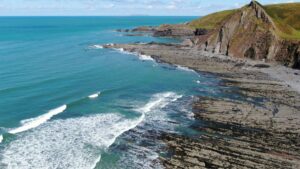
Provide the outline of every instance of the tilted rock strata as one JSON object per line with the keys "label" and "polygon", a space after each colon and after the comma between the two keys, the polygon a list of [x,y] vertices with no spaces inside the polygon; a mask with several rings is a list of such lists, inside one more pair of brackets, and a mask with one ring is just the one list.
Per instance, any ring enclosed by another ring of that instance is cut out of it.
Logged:
{"label": "tilted rock strata", "polygon": [[279,37],[275,32],[276,27],[272,20],[265,11],[261,5],[254,1],[249,5],[238,10],[230,17],[225,20],[215,29],[208,33],[210,36],[202,37],[195,37],[193,41],[195,42],[194,45],[199,46],[199,48],[203,50],[241,58],[247,58],[279,62],[287,66],[294,68],[300,68],[300,40],[286,40]]}

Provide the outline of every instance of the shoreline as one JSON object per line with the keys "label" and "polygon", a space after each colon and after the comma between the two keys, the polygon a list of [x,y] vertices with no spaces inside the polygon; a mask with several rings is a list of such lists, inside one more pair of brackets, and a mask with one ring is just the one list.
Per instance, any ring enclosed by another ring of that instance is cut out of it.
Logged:
{"label": "shoreline", "polygon": [[213,54],[183,45],[175,44],[168,44],[150,43],[148,44],[124,44],[104,45],[103,48],[108,48],[121,49],[127,52],[143,55],[150,56],[156,61],[170,64],[183,66],[199,72],[207,72],[218,76],[223,82],[224,87],[234,87],[239,89],[236,91],[227,91],[232,98],[222,98],[198,97],[198,101],[194,102],[193,107],[193,111],[196,119],[205,124],[202,126],[196,125],[191,127],[204,133],[197,138],[191,138],[183,136],[165,133],[161,138],[166,144],[172,156],[168,158],[161,158],[163,165],[167,168],[183,168],[196,166],[200,168],[236,167],[251,168],[258,168],[262,167],[273,168],[300,168],[300,144],[296,141],[300,139],[300,102],[299,85],[294,77],[299,77],[298,70],[290,70],[286,73],[278,76],[293,80],[283,82],[275,78],[276,73],[272,70],[278,70],[278,66],[257,61],[244,60],[231,58],[227,56]]}

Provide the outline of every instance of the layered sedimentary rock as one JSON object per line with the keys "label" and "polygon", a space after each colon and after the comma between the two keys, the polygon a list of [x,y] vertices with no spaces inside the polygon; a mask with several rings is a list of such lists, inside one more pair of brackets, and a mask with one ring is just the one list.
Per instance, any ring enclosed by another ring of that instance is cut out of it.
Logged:
{"label": "layered sedimentary rock", "polygon": [[233,13],[230,17],[226,18],[223,22],[214,29],[208,32],[207,36],[200,36],[193,39],[195,45],[201,49],[215,53],[218,53],[235,57],[255,59],[279,62],[287,66],[294,68],[300,68],[300,40],[287,40],[280,37],[276,34],[276,26],[271,18],[260,4],[254,1],[253,1],[248,5]]}
{"label": "layered sedimentary rock", "polygon": [[[266,68],[269,64],[263,64],[260,62],[234,58],[210,53],[187,46],[179,44],[168,44],[151,43],[147,44],[131,44],[105,45],[104,48],[121,48],[126,51],[151,56],[159,62],[162,62],[185,66],[198,71],[213,73],[223,80],[214,85],[219,85],[220,91],[211,91],[219,93],[219,97],[210,96],[198,96],[193,105],[193,110],[195,121],[190,127],[200,133],[190,136],[177,134],[165,133],[159,138],[166,144],[166,148],[169,153],[165,156],[160,157],[161,161],[165,168],[236,168],[284,168],[295,169],[300,167],[300,146],[299,142],[300,136],[300,95],[296,92],[292,90],[284,83],[273,78],[257,70]],[[295,79],[300,78],[297,72],[293,77]],[[205,89],[197,88],[195,89],[206,93]],[[292,71],[299,72],[299,70]]]}

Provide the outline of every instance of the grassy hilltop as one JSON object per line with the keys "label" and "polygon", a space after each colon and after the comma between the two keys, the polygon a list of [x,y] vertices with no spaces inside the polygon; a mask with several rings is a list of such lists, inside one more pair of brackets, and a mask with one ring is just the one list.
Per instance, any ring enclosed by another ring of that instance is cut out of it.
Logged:
{"label": "grassy hilltop", "polygon": [[270,5],[264,6],[264,8],[269,15],[273,20],[276,25],[276,33],[280,36],[287,39],[300,39],[300,3],[290,3],[288,4],[282,4]]}
{"label": "grassy hilltop", "polygon": [[[282,38],[287,39],[299,40],[300,38],[300,3],[287,3],[285,4],[267,5],[263,6],[264,9],[272,19],[275,24],[276,27],[274,32]],[[225,20],[229,18],[237,12],[238,12],[244,8],[243,6],[243,8],[218,12],[208,15],[196,20],[192,21],[189,25],[190,27],[197,28],[202,28],[210,30],[215,28],[219,25]]]}

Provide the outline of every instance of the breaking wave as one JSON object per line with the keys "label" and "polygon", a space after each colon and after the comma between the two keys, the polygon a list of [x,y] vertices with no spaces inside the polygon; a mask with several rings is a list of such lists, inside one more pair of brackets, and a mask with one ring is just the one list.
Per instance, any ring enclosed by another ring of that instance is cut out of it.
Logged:
{"label": "breaking wave", "polygon": [[176,68],[180,70],[191,72],[195,72],[195,71],[187,67],[182,66],[178,65],[176,65]]}
{"label": "breaking wave", "polygon": [[171,102],[176,101],[177,99],[182,97],[182,95],[177,95],[176,93],[172,92],[164,92],[166,93],[161,93],[153,95],[149,102],[145,105],[140,108],[136,109],[136,111],[143,113],[147,113],[154,109],[161,108],[159,109],[163,108]]}
{"label": "breaking wave", "polygon": [[94,45],[90,48],[99,49],[103,49],[103,46],[101,45]]}
{"label": "breaking wave", "polygon": [[120,115],[115,113],[111,113],[109,114],[102,114],[86,117],[66,119],[67,120],[56,120],[45,123],[36,129],[27,132],[21,133],[16,140],[11,142],[4,150],[2,164],[6,165],[10,168],[14,169],[15,168],[29,169],[34,168],[58,168],[71,169],[75,168],[79,169],[84,168],[94,168],[101,159],[101,152],[103,151],[113,144],[116,138],[123,133],[135,127],[143,120],[144,116],[134,119],[127,119]]}
{"label": "breaking wave", "polygon": [[33,128],[35,128],[51,119],[52,117],[65,111],[67,107],[67,105],[64,105],[57,108],[51,110],[47,113],[42,115],[35,118],[28,119],[21,121],[22,126],[19,127],[11,130],[10,129],[9,133],[14,134],[15,134],[29,130]]}
{"label": "breaking wave", "polygon": [[131,52],[124,50],[126,49],[120,48],[115,48],[115,50],[116,50],[123,54],[133,55],[137,56],[140,60],[147,61],[154,61],[154,60],[151,56],[142,54],[135,52]]}
{"label": "breaking wave", "polygon": [[[177,100],[183,96],[172,92],[167,92],[163,93],[154,94],[149,101],[145,104],[134,110],[136,111],[145,114],[145,119],[140,125],[119,137],[124,142],[133,143],[135,144],[128,144],[114,147],[114,151],[121,153],[121,158],[118,162],[118,168],[124,168],[124,166],[129,166],[133,169],[137,169],[142,168],[147,169],[158,168],[156,169],[164,168],[160,162],[158,158],[160,157],[159,153],[162,153],[164,148],[164,143],[157,139],[161,136],[160,134],[165,132],[170,133],[175,132],[175,128],[179,125],[169,115],[173,116],[178,113],[177,111],[179,107],[183,106],[184,108],[185,103],[182,105],[177,103],[182,103],[183,99]],[[188,118],[182,118],[183,122]],[[186,113],[184,111],[180,113]]]}
{"label": "breaking wave", "polygon": [[[126,118],[118,113],[97,114],[97,115],[74,118],[46,121],[54,115],[65,110],[67,106],[62,106],[56,109],[50,111],[46,114],[36,118],[23,121],[24,122],[23,128],[10,131],[12,133],[22,132],[16,136],[16,139],[10,142],[1,153],[2,157],[0,165],[7,166],[7,168],[14,169],[20,168],[24,169],[39,168],[62,168],[67,169],[80,168],[95,168],[101,160],[101,154],[107,150],[115,141],[121,135],[125,132],[137,127],[147,121],[153,121],[162,120],[165,118],[157,113],[171,103],[182,97],[182,96],[172,92],[154,94],[147,103],[134,110],[142,114],[139,117],[131,119]],[[158,154],[153,151],[149,150],[147,158],[150,162],[158,158]],[[25,126],[36,126],[36,130],[22,130],[30,127],[24,127]],[[40,124],[39,126],[35,124]]]}
{"label": "breaking wave", "polygon": [[100,94],[100,92],[97,92],[97,93],[87,96],[91,99],[97,98]]}

